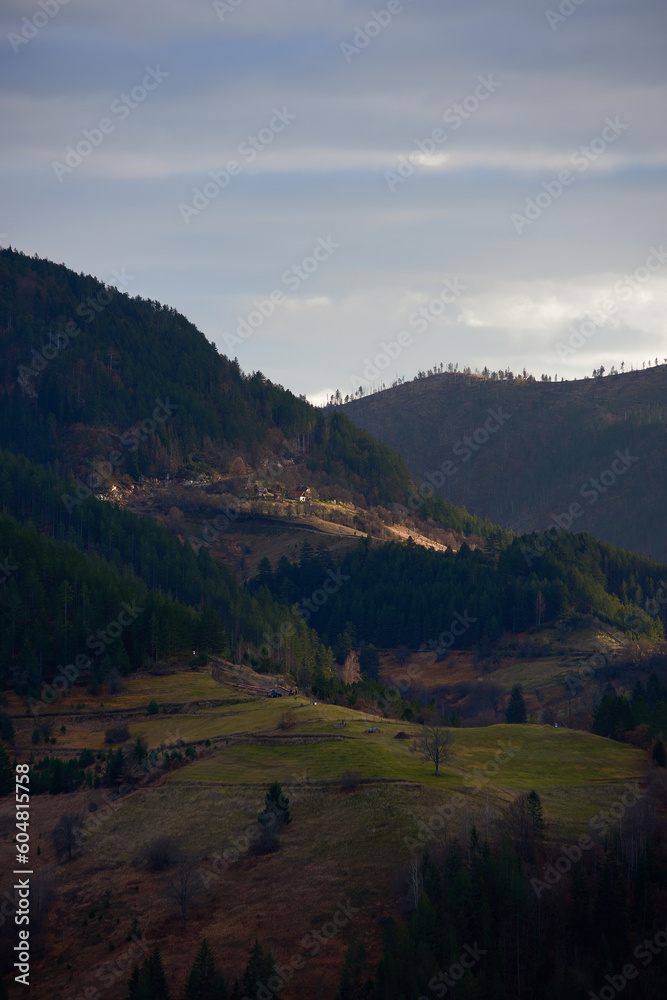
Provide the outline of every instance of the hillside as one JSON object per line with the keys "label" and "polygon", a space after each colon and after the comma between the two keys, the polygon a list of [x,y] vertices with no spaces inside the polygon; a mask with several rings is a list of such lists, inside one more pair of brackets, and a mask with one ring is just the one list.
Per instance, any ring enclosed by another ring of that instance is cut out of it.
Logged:
{"label": "hillside", "polygon": [[[98,995],[99,981],[121,1000],[180,1000],[205,936],[227,986],[197,994],[206,1000],[267,996],[257,970],[285,969],[345,906],[351,918],[277,993],[287,1000],[382,1000],[421,996],[439,969],[453,966],[466,943],[481,942],[488,955],[459,993],[516,1000],[556,975],[569,919],[565,907],[544,908],[533,887],[564,847],[594,828],[593,851],[562,887],[595,901],[578,916],[580,937],[569,958],[580,984],[593,987],[609,965],[607,953],[637,935],[661,908],[667,863],[661,847],[666,795],[659,758],[667,720],[664,647],[666,566],[583,533],[516,536],[440,497],[418,495],[404,459],[337,410],[326,414],[220,355],[184,318],[164,307],[128,297],[46,261],[3,252],[0,487],[0,856],[8,865],[15,851],[12,759],[30,776],[30,845],[36,859],[30,946],[38,1000]],[[436,711],[448,722],[447,749],[439,774],[416,751]],[[272,782],[279,782],[290,798],[291,822],[278,832],[269,810]],[[503,725],[510,692],[522,683],[529,725]],[[630,793],[638,807],[627,822],[600,820]],[[564,1000],[576,995],[565,982],[544,995]],[[644,995],[660,996],[657,965]],[[9,970],[13,957],[1,939],[0,968]],[[2,921],[19,903],[6,892]],[[20,359],[38,341],[30,371]],[[72,312],[83,322],[64,340]],[[170,990],[154,988],[159,971]]]}
{"label": "hillside", "polygon": [[[410,751],[416,727],[383,719],[379,732],[366,732],[377,720],[367,712],[295,698],[267,699],[270,684],[289,684],[289,678],[263,677],[214,657],[210,669],[128,678],[124,690],[93,696],[76,687],[36,720],[25,713],[22,701],[11,695],[8,710],[14,720],[18,758],[33,753],[32,835],[41,852],[39,879],[34,882],[34,996],[39,1000],[77,996],[111,981],[115,997],[124,998],[132,963],[145,957],[136,942],[160,943],[166,973],[177,997],[203,935],[230,977],[240,976],[256,936],[283,967],[344,903],[354,918],[318,950],[306,950],[304,965],[280,993],[287,1000],[334,999],[350,943],[364,941],[367,973],[377,983],[368,997],[381,1000],[382,953],[388,925],[409,913],[409,872],[414,851],[440,852],[479,834],[492,845],[514,827],[512,802],[534,789],[543,802],[545,826],[538,859],[523,859],[506,844],[503,856],[486,846],[478,861],[468,852],[471,878],[484,858],[486,887],[509,867],[518,898],[494,903],[484,930],[472,931],[482,947],[493,947],[520,914],[522,932],[531,937],[541,909],[529,883],[565,843],[591,832],[601,854],[622,827],[628,852],[634,842],[628,826],[661,805],[661,790],[645,779],[645,753],[589,734],[538,726],[497,726],[453,731],[453,750],[440,776]],[[268,780],[278,779],[289,798],[291,823],[280,835],[280,849],[257,857],[248,847]],[[189,858],[200,890],[190,905],[185,928],[163,886],[176,869],[176,849]],[[47,759],[82,760],[85,747],[92,782],[75,791],[38,789],[39,776],[54,772]],[[77,817],[79,831],[72,861],[59,864],[50,839],[59,815],[66,811]],[[544,950],[530,947],[520,958],[523,977],[538,983],[545,970],[530,957]],[[171,838],[171,855],[159,869],[149,863],[158,835]],[[599,878],[589,864],[564,877],[564,887],[584,876],[595,893]],[[0,803],[0,825],[8,830],[13,818],[13,799]],[[12,845],[6,837],[0,848],[4,868],[11,863]],[[637,793],[621,811],[622,826],[616,806],[631,788]],[[112,725],[126,734],[111,740],[104,733]],[[452,879],[466,854],[449,873],[448,893],[456,890]],[[113,777],[107,762],[121,754]],[[638,918],[632,909],[626,919],[633,930]],[[661,877],[659,862],[651,860],[652,872]],[[436,899],[433,869],[428,890]],[[37,720],[42,735],[30,738]],[[596,966],[584,973],[594,983]],[[464,920],[475,919],[467,903]],[[150,698],[159,708],[151,715]]]}
{"label": "hillside", "polygon": [[4,249],[0,253],[0,440],[5,447],[68,476],[78,474],[91,489],[115,477],[180,477],[184,479],[229,470],[241,476],[254,469],[273,480],[284,479],[286,488],[305,484],[325,487],[334,484],[348,496],[367,503],[389,503],[405,496],[411,478],[400,456],[355,427],[343,414],[328,416],[259,373],[243,374],[237,361],[226,358],[184,317],[168,306],[136,297],[57,264]]}
{"label": "hillside", "polygon": [[402,453],[414,478],[435,487],[444,498],[517,533],[546,530],[559,517],[564,527],[569,516],[573,531],[591,533],[602,539],[663,561],[667,560],[667,528],[663,514],[667,506],[666,425],[667,365],[650,369],[570,382],[539,382],[519,378],[498,380],[448,372],[421,378],[347,403],[341,409],[359,426]]}

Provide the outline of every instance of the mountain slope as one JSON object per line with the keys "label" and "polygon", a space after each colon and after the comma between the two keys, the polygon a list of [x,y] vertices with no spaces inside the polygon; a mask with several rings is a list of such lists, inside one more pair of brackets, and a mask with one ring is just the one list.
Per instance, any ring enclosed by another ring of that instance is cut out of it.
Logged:
{"label": "mountain slope", "polygon": [[460,374],[436,374],[347,403],[342,409],[359,426],[402,453],[414,477],[433,486],[446,499],[518,533],[545,529],[559,517],[564,527],[570,517],[572,531],[593,533],[602,539],[661,559],[667,559],[667,526],[663,517],[667,499],[667,425],[667,365],[649,370],[574,382],[549,383],[518,379],[498,381]]}
{"label": "mountain slope", "polygon": [[252,467],[280,456],[277,466],[305,463],[300,470],[319,484],[335,480],[372,503],[387,503],[404,498],[411,478],[401,457],[354,426],[342,413],[333,419],[257,372],[245,376],[236,361],[223,357],[187,319],[168,306],[134,297],[56,264],[8,250],[0,251],[0,443],[64,474],[104,470],[132,476],[190,474],[212,468],[229,468],[239,455]]}

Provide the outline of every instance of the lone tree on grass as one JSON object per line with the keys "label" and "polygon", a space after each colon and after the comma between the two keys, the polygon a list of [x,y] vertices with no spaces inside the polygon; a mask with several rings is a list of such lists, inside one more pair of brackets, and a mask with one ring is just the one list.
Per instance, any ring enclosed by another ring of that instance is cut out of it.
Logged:
{"label": "lone tree on grass", "polygon": [[411,752],[415,753],[426,761],[431,761],[435,766],[435,776],[439,775],[439,767],[451,755],[452,741],[450,731],[438,721],[436,723],[424,726],[422,732],[412,745]]}
{"label": "lone tree on grass", "polygon": [[163,895],[177,906],[182,918],[184,929],[187,925],[187,917],[190,906],[195,897],[202,891],[202,885],[194,866],[193,862],[184,860],[180,863],[176,872],[171,876],[165,878],[163,882]]}
{"label": "lone tree on grass", "polygon": [[81,819],[78,814],[70,813],[65,813],[61,817],[53,832],[52,837],[54,846],[58,859],[60,860],[66,857],[68,861],[72,860],[73,854],[80,841],[82,825]]}
{"label": "lone tree on grass", "polygon": [[265,807],[259,814],[257,818],[260,829],[260,834],[253,846],[254,854],[266,854],[275,852],[280,849],[279,831],[291,822],[291,817],[289,809],[289,799],[283,792],[280,783],[275,780],[269,787],[265,797]]}
{"label": "lone tree on grass", "polygon": [[533,831],[534,838],[540,838],[543,836],[545,823],[543,813],[543,809],[539,795],[535,790],[531,790],[527,797],[527,801],[528,811],[532,821]]}
{"label": "lone tree on grass", "polygon": [[525,702],[522,693],[520,685],[515,685],[512,690],[506,711],[506,723],[511,724],[525,724],[527,721],[527,714]]}

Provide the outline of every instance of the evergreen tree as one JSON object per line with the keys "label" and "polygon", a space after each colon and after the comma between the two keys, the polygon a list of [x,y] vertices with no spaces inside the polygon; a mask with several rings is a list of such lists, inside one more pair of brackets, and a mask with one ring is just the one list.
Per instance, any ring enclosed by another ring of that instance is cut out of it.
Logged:
{"label": "evergreen tree", "polygon": [[207,941],[204,938],[194,961],[187,979],[184,1000],[226,1000],[227,995],[223,978],[216,970],[213,954]]}
{"label": "evergreen tree", "polygon": [[527,721],[527,714],[525,702],[522,693],[520,685],[514,685],[510,697],[506,711],[506,723],[511,724],[525,724]]}
{"label": "evergreen tree", "polygon": [[531,790],[527,798],[528,809],[532,820],[533,828],[533,836],[536,838],[543,836],[544,828],[545,824],[540,796],[535,790]]}
{"label": "evergreen tree", "polygon": [[153,951],[141,966],[135,963],[128,985],[128,1000],[171,1000],[170,993],[159,948],[156,944]]}
{"label": "evergreen tree", "polygon": [[288,825],[291,821],[288,797],[283,794],[281,786],[276,780],[269,787],[265,797],[265,808],[258,816],[258,822],[264,826],[278,831],[282,826]]}
{"label": "evergreen tree", "polygon": [[[276,975],[275,960],[270,952],[265,953],[256,938],[241,983],[243,997],[255,997],[260,986],[266,986],[267,980]],[[281,992],[274,989],[273,993]]]}

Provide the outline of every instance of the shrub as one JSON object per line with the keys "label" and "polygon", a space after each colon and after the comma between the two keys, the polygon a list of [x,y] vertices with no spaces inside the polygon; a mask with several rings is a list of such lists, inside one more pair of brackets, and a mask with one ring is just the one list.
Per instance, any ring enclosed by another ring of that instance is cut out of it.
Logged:
{"label": "shrub", "polygon": [[105,743],[110,744],[123,742],[129,739],[130,735],[128,727],[126,724],[121,724],[110,728],[105,731]]}
{"label": "shrub", "polygon": [[254,856],[260,856],[276,852],[280,850],[280,839],[275,828],[263,826],[261,830],[259,836],[252,841],[249,848],[249,852]]}
{"label": "shrub", "polygon": [[138,862],[146,867],[149,872],[163,872],[173,867],[183,859],[183,853],[178,843],[172,836],[162,835],[151,841],[142,848],[139,857]]}
{"label": "shrub", "polygon": [[282,730],[286,730],[294,728],[296,725],[296,720],[294,712],[290,709],[282,714],[282,716],[278,728]]}
{"label": "shrub", "polygon": [[150,715],[154,715],[159,713],[159,707],[155,699],[151,699],[151,700],[148,704],[147,709],[147,713]]}

